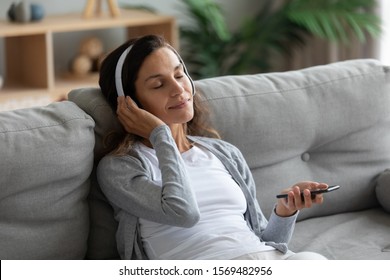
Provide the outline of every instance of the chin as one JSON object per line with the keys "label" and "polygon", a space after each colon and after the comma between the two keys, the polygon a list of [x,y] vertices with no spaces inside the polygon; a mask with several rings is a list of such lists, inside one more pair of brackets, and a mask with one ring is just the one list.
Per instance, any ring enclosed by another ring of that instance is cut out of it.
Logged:
{"label": "chin", "polygon": [[[186,124],[192,120],[194,115],[192,113],[191,115],[185,116],[183,116],[172,121],[169,123],[180,124]],[[168,123],[170,122],[165,122]]]}

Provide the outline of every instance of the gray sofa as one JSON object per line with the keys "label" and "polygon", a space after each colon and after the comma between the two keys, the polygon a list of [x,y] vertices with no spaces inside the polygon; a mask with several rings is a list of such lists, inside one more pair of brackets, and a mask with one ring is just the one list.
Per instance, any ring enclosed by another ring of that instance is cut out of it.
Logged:
{"label": "gray sofa", "polygon": [[[309,250],[321,253],[330,259],[390,259],[390,253],[385,248],[390,245],[390,170],[390,109],[390,69],[373,59],[340,62],[291,72],[219,77],[195,82],[197,89],[213,112],[212,121],[224,139],[240,147],[252,170],[257,186],[257,195],[263,212],[268,216],[280,190],[302,180],[314,180],[341,185],[342,189],[325,195],[325,204],[301,211],[290,249],[297,251]],[[53,103],[45,107],[30,108],[0,113],[0,259],[118,259],[115,242],[116,223],[112,211],[95,180],[94,166],[106,152],[104,135],[122,130],[97,88],[85,88],[72,91],[69,95],[69,101]]]}

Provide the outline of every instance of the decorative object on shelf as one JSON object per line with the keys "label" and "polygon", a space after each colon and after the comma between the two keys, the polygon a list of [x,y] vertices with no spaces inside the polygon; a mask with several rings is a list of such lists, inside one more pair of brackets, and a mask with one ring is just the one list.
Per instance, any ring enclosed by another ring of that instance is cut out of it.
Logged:
{"label": "decorative object on shelf", "polygon": [[72,73],[78,76],[83,76],[88,74],[92,69],[92,62],[89,58],[89,57],[83,54],[79,54],[75,57],[74,57],[71,63],[71,69]]}
{"label": "decorative object on shelf", "polygon": [[[88,0],[83,13],[84,18],[90,18],[94,16],[100,16],[102,13],[102,0]],[[116,0],[107,0],[107,2],[111,16],[113,17],[117,17],[120,15],[120,11]],[[93,11],[95,8],[95,12]]]}
{"label": "decorative object on shelf", "polygon": [[[84,19],[79,8],[78,12],[60,15],[50,15],[46,12],[45,18],[40,23],[17,24],[11,23],[7,20],[0,20],[0,40],[4,40],[4,49],[0,54],[0,64],[3,64],[4,72],[0,70],[0,74],[3,78],[3,85],[0,96],[1,100],[7,99],[10,93],[19,93],[24,96],[46,94],[52,96],[57,96],[68,93],[72,89],[82,86],[96,86],[98,81],[98,73],[89,73],[85,75],[76,75],[71,72],[71,61],[79,52],[80,44],[83,38],[91,36],[99,36],[100,32],[95,30],[109,31],[115,28],[122,30],[126,38],[151,34],[165,34],[167,40],[175,47],[179,46],[178,29],[175,17],[147,12],[146,11],[125,9],[121,10],[121,16],[113,19],[109,15],[99,18]],[[57,45],[57,34],[73,34],[79,37],[81,30],[85,35],[70,50]],[[63,58],[60,65],[55,58],[59,55],[64,56],[67,64],[63,66]],[[17,67],[17,65],[26,65],[34,71],[26,71],[25,67]],[[104,44],[104,53],[108,50]],[[8,5],[17,0],[12,0]],[[98,60],[101,62],[103,56]],[[29,0],[37,2],[39,0]]]}
{"label": "decorative object on shelf", "polygon": [[102,59],[104,52],[104,47],[102,42],[99,38],[95,37],[90,37],[83,40],[80,45],[79,52],[81,54],[85,55],[90,59],[92,63],[92,67],[91,71],[98,71],[100,67],[100,63]]}
{"label": "decorative object on shelf", "polygon": [[42,5],[33,3],[29,3],[28,1],[20,1],[22,2],[12,3],[8,11],[8,17],[11,22],[21,22],[19,23],[34,22],[39,21],[43,19],[45,14],[44,9]]}
{"label": "decorative object on shelf", "polygon": [[71,64],[71,70],[73,74],[80,75],[86,75],[91,72],[98,71],[100,66],[101,59],[104,53],[104,49],[102,41],[96,37],[88,37],[83,40],[80,44],[79,51],[77,55],[72,59]]}

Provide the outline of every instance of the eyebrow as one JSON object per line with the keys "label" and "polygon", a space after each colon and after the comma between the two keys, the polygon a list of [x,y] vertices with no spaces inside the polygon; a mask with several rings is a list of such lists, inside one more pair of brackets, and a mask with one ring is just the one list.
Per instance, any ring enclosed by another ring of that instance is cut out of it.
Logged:
{"label": "eyebrow", "polygon": [[[152,75],[148,77],[145,79],[145,83],[151,79],[157,78],[162,76],[162,74],[154,74],[156,75]],[[174,71],[178,70],[179,68],[183,68],[183,67],[182,63],[179,63],[174,69]]]}

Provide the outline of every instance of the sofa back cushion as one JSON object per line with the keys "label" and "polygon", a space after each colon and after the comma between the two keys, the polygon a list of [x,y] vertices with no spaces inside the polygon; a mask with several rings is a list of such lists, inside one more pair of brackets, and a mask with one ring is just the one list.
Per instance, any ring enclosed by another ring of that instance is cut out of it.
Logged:
{"label": "sofa back cushion", "polygon": [[283,189],[303,180],[313,180],[342,186],[340,190],[327,194],[324,204],[301,212],[300,219],[368,208],[379,205],[375,195],[374,179],[381,172],[390,166],[390,77],[389,68],[383,66],[376,60],[363,59],[342,62],[295,71],[280,73],[219,77],[196,82],[197,88],[211,108],[214,126],[219,130],[223,138],[239,147],[245,156],[254,176],[257,186],[257,194],[260,205],[267,217],[275,202],[275,196]]}
{"label": "sofa back cushion", "polygon": [[94,122],[90,117],[73,103],[65,101],[51,104],[46,107],[30,108],[0,113],[0,255],[0,259],[81,259],[85,258],[89,228],[89,214],[87,200],[89,189],[89,177],[92,169],[94,140],[93,132]]}
{"label": "sofa back cushion", "polygon": [[[87,254],[86,255],[87,259],[118,259],[119,255],[116,246],[116,240],[115,236],[117,227],[117,223],[114,218],[114,212],[108,201],[101,190],[97,181],[95,169],[91,175],[91,187],[88,199],[90,211],[90,229]],[[79,88],[71,91],[68,95],[68,99],[76,104],[94,119],[95,125],[95,146],[94,151],[95,161],[94,168],[102,157],[110,151],[109,136],[115,136],[117,134],[122,134],[123,130],[115,114],[103,96],[99,88]]]}
{"label": "sofa back cushion", "polygon": [[[373,60],[356,60],[321,66],[291,72],[219,77],[195,82],[198,92],[203,95],[203,102],[211,108],[213,124],[220,132],[225,140],[234,144],[241,149],[253,173],[257,186],[257,196],[262,209],[268,217],[276,201],[275,197],[282,189],[302,180],[315,180],[342,185],[341,189],[331,194],[327,194],[325,204],[301,212],[300,219],[362,209],[377,205],[373,181],[376,175],[390,166],[390,102],[388,69]],[[105,259],[118,258],[115,242],[116,223],[113,215],[113,211],[100,189],[93,175],[90,199],[91,225],[87,257],[93,259]],[[97,161],[107,152],[104,142],[105,135],[113,132],[122,133],[122,129],[115,115],[98,88],[85,88],[73,90],[68,97],[93,118],[96,124],[95,131],[96,140],[95,153]]]}

